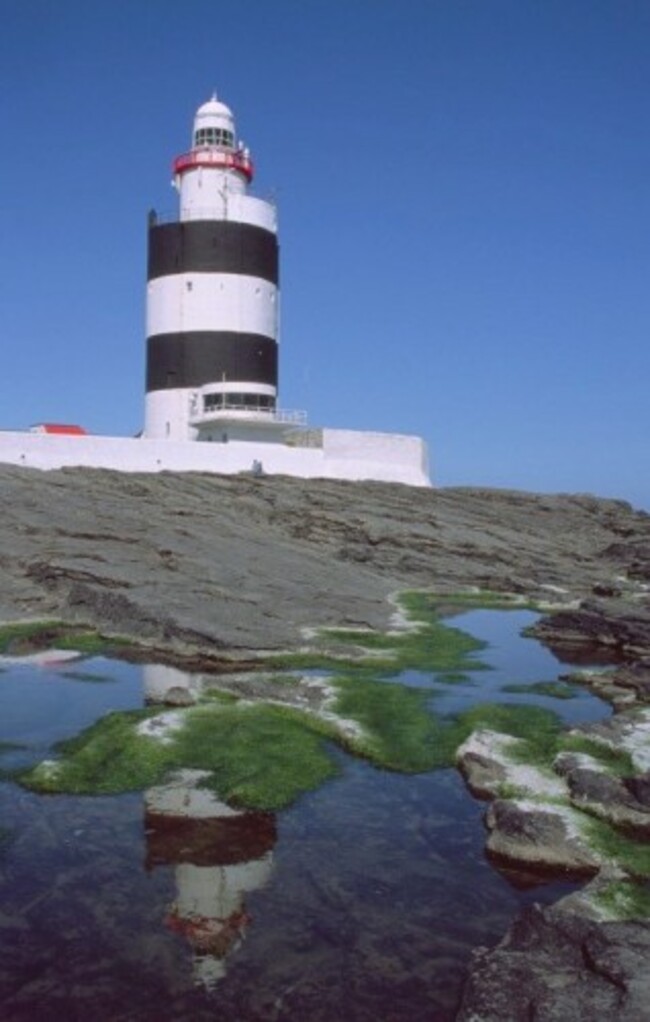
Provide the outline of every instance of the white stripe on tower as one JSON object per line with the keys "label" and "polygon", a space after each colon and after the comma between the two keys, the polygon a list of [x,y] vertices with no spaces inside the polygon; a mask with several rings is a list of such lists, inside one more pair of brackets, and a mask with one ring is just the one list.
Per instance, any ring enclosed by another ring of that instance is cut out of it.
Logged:
{"label": "white stripe on tower", "polygon": [[151,337],[158,334],[209,331],[215,330],[215,306],[219,306],[219,331],[259,334],[266,337],[275,337],[277,317],[277,289],[275,285],[259,278],[231,273],[200,273],[192,272],[165,276],[148,282],[148,302],[147,335]]}

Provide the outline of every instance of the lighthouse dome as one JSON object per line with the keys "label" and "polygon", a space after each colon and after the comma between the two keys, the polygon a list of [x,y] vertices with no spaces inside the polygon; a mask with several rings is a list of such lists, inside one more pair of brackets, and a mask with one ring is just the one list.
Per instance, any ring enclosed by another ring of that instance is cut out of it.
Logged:
{"label": "lighthouse dome", "polygon": [[214,146],[234,148],[235,142],[235,127],[233,115],[229,107],[217,99],[216,93],[210,100],[200,106],[195,115],[193,131],[193,144],[194,148],[209,146]]}

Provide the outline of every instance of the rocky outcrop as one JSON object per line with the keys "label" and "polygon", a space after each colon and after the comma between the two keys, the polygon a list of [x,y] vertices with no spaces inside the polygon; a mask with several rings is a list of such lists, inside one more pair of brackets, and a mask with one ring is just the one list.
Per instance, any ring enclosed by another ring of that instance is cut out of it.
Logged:
{"label": "rocky outcrop", "polygon": [[549,909],[535,905],[523,912],[494,950],[479,949],[474,955],[457,1022],[569,1022],[590,1022],[608,1018],[623,1022],[640,1022],[647,1018],[650,1001],[650,971],[646,968],[650,949],[650,923],[642,921],[609,922],[590,917],[574,900],[568,898]]}
{"label": "rocky outcrop", "polygon": [[650,711],[647,707],[624,711],[599,724],[584,725],[567,734],[567,741],[587,739],[587,748],[608,751],[604,759],[587,753],[564,750],[555,756],[551,778],[546,770],[521,764],[521,740],[489,731],[477,731],[458,750],[459,766],[472,792],[492,800],[485,816],[488,855],[498,864],[569,877],[597,877],[586,889],[549,908],[534,906],[524,912],[495,949],[475,952],[458,1018],[459,1022],[562,1022],[567,1019],[588,1022],[612,1012],[614,1018],[637,1022],[646,1017],[650,985],[645,958],[650,948],[650,899],[644,887],[634,881],[638,874],[647,878],[648,859],[627,859],[629,845],[616,852],[616,842],[603,846],[594,840],[592,818],[597,817],[621,833],[646,842],[650,834]]}
{"label": "rocky outcrop", "polygon": [[390,484],[184,474],[132,475],[83,468],[45,472],[0,466],[4,527],[0,536],[0,619],[48,617],[87,624],[171,650],[223,650],[239,657],[244,650],[276,649],[299,641],[303,628],[316,625],[387,626],[392,611],[385,597],[393,591],[415,586],[449,591],[471,587],[512,592],[557,603],[588,599],[599,586],[622,592],[619,601],[641,618],[640,581],[619,581],[650,543],[650,518],[622,502],[570,495],[552,496],[469,488],[426,490]]}
{"label": "rocky outcrop", "polygon": [[514,800],[499,799],[492,803],[486,815],[486,825],[488,830],[487,851],[493,859],[508,865],[524,866],[536,870],[575,876],[595,875],[603,862],[582,836],[580,814],[567,807],[518,799]]}
{"label": "rocky outcrop", "polygon": [[[619,677],[602,678],[600,683],[614,689],[622,705],[645,703],[650,687],[650,517],[621,502],[580,495],[539,495],[474,488],[426,490],[397,485],[263,477],[186,474],[130,475],[83,468],[46,472],[0,466],[3,528],[0,532],[0,620],[53,619],[144,642],[161,654],[245,659],[251,653],[298,645],[314,626],[387,627],[392,616],[389,594],[411,587],[446,592],[472,588],[512,593],[554,606],[557,612],[537,625],[539,638],[591,663],[609,656],[625,662]],[[554,1022],[609,1017],[635,1022],[646,1016],[649,997],[646,965],[650,942],[647,923],[607,923],[558,906],[528,911],[494,952],[481,952],[474,964],[460,1015],[461,1022]],[[491,854],[507,858],[516,845],[520,859],[538,865],[542,849],[563,849],[563,867],[591,873],[597,865],[580,843],[573,824],[577,804],[619,805],[645,822],[650,780],[642,746],[650,743],[643,734],[635,753],[635,775],[619,781],[591,777],[583,763],[566,764],[562,780],[575,803],[564,815],[525,796],[516,801],[498,797],[505,783],[527,790],[525,778],[486,762],[485,749],[472,748],[465,762],[466,777],[484,797],[494,798],[488,817]]]}
{"label": "rocky outcrop", "polygon": [[650,660],[644,658],[634,663],[622,665],[616,669],[601,671],[585,670],[563,676],[563,680],[574,682],[589,686],[595,693],[612,704],[616,711],[650,704]]}
{"label": "rocky outcrop", "polygon": [[570,799],[573,806],[637,836],[650,837],[650,773],[623,778],[605,773],[591,757],[580,754],[564,753],[556,758],[555,769],[565,778]]}
{"label": "rocky outcrop", "polygon": [[587,647],[593,660],[597,659],[599,649],[619,659],[638,659],[650,656],[650,609],[647,596],[640,590],[641,599],[635,605],[629,602],[613,600],[602,601],[586,600],[576,609],[563,610],[543,618],[531,629],[531,633],[546,644],[562,652]]}
{"label": "rocky outcrop", "polygon": [[485,816],[485,822],[488,833],[486,849],[491,858],[506,865],[522,866],[537,871],[552,871],[576,876],[591,875],[597,872],[602,863],[584,835],[584,819],[581,813],[571,807],[565,778],[546,770],[517,761],[517,751],[523,742],[510,736],[486,730],[479,730],[471,735],[457,750],[457,764],[473,795],[493,800]]}

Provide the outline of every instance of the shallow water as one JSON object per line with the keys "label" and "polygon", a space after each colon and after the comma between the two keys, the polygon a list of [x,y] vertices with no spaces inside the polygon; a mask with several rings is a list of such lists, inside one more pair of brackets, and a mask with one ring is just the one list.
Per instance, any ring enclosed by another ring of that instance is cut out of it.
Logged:
{"label": "shallow water", "polygon": [[[5,1020],[208,1020],[303,1022],[398,1022],[452,1020],[466,963],[473,947],[497,941],[522,903],[554,900],[571,886],[557,883],[527,888],[491,868],[483,854],[482,804],[470,798],[455,770],[408,777],[381,771],[337,752],[342,775],[275,817],[258,813],[231,821],[198,819],[185,825],[147,811],[145,794],[98,798],[32,795],[7,781],[0,785],[0,1016]],[[57,671],[19,667],[0,674],[0,740],[26,743],[30,749],[1,755],[4,766],[40,759],[54,740],[74,734],[106,711],[142,705],[143,668],[96,658]],[[526,701],[528,697],[501,692],[506,683],[554,679],[563,668],[535,641],[520,639],[516,632],[533,618],[525,612],[475,611],[456,617],[452,623],[491,643],[480,657],[494,669],[474,673],[469,683],[443,686],[434,678],[406,675],[404,682],[440,688],[435,707],[448,713],[477,700]],[[569,720],[601,718],[609,709],[584,692],[570,701],[534,697]]]}
{"label": "shallow water", "polygon": [[534,639],[525,637],[520,633],[539,617],[531,611],[512,611],[474,610],[454,618],[449,623],[488,643],[486,650],[477,652],[477,657],[489,666],[489,670],[472,673],[469,682],[439,687],[434,676],[430,683],[437,693],[433,706],[438,714],[455,714],[478,702],[494,702],[514,704],[536,705],[553,711],[568,724],[601,720],[611,713],[609,704],[591,694],[586,687],[575,686],[575,695],[569,699],[559,699],[533,692],[523,693],[511,693],[504,691],[505,686],[557,680],[558,675],[569,673],[571,667],[559,662],[551,652]]}

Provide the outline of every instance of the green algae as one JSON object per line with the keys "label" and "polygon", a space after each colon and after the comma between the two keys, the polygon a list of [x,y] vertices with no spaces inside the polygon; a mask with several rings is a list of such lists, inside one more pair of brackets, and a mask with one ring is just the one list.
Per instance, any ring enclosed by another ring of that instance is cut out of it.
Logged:
{"label": "green algae", "polygon": [[470,728],[468,734],[479,728],[483,728],[505,734],[520,739],[519,745],[513,746],[509,754],[513,761],[543,768],[551,767],[552,763],[560,748],[562,723],[559,717],[550,710],[532,705],[500,704],[480,704],[474,706],[460,716],[461,721]]}
{"label": "green algae", "polygon": [[[60,622],[52,621],[41,621],[37,622],[17,622],[0,626],[0,654],[7,654],[13,652],[17,649],[22,650],[25,644],[31,644],[37,641],[37,637],[47,633],[49,635],[58,631],[61,626]],[[45,642],[42,648],[47,648]]]}
{"label": "green algae", "polygon": [[398,684],[383,683],[352,676],[340,676],[332,680],[338,694],[334,706],[335,713],[358,722],[363,730],[363,735],[352,743],[352,750],[378,766],[396,771],[414,773],[452,765],[454,753],[458,743],[457,727],[433,714],[427,707],[432,693],[421,690],[406,688]]}
{"label": "green algae", "polygon": [[119,637],[106,637],[94,629],[74,626],[55,620],[20,622],[0,625],[0,655],[22,655],[54,647],[58,649],[73,650],[88,655],[110,654],[121,648],[135,645],[132,640]]}
{"label": "green algae", "polygon": [[650,878],[650,843],[645,839],[628,836],[610,824],[594,817],[584,811],[585,821],[584,834],[590,845],[603,859],[623,870],[633,878],[640,879]]}
{"label": "green algae", "polygon": [[[326,744],[331,742],[386,769],[414,772],[452,765],[455,749],[472,725],[436,717],[428,707],[433,694],[386,681],[406,669],[444,673],[459,681],[467,671],[485,668],[475,655],[486,644],[440,622],[427,596],[411,592],[403,597],[403,608],[415,626],[393,634],[340,630],[322,632],[323,649],[275,658],[291,669],[327,666],[327,684],[332,693],[327,715],[317,714],[289,705],[259,702],[253,704],[218,690],[218,676],[199,706],[174,710],[175,727],[162,739],[141,734],[137,729],[148,718],[166,716],[156,709],[111,714],[56,749],[58,760],[49,760],[22,775],[22,784],[39,791],[102,794],[145,788],[160,782],[170,770],[181,767],[210,770],[210,784],[226,801],[252,808],[278,809],[335,774],[338,768]],[[295,674],[275,674],[272,680],[290,689],[300,683]],[[332,657],[326,650],[333,644],[351,655]]]}
{"label": "green algae", "polygon": [[[280,809],[339,772],[325,740],[388,770],[412,773],[453,765],[456,748],[478,727],[499,727],[520,737],[535,732],[537,743],[551,727],[552,714],[534,707],[479,705],[453,719],[438,718],[426,708],[430,693],[389,683],[380,683],[342,676],[332,680],[335,692],[330,719],[287,706],[247,702],[214,690],[202,705],[171,711],[154,708],[109,714],[74,738],[57,745],[58,760],[48,760],[21,775],[21,782],[33,791],[78,794],[110,794],[146,788],[161,782],[170,771],[181,767],[211,771],[209,785],[227,802],[253,809]],[[138,730],[148,718],[174,722],[165,735],[149,737]],[[336,717],[358,722],[359,731],[343,731]]]}
{"label": "green algae", "polygon": [[143,709],[110,713],[73,738],[58,743],[54,748],[60,757],[55,760],[46,760],[19,776],[21,782],[32,790],[51,793],[88,794],[112,794],[145,788],[154,784],[159,780],[167,766],[167,749],[163,743],[142,738],[137,732],[137,726],[160,710]]}
{"label": "green algae", "polygon": [[330,628],[321,630],[316,637],[314,649],[271,655],[265,662],[275,668],[330,670],[336,672],[362,671],[373,676],[394,676],[405,670],[414,670],[450,676],[456,681],[465,677],[464,672],[487,669],[487,665],[476,659],[476,654],[486,647],[486,643],[441,621],[436,597],[424,592],[410,591],[400,594],[399,603],[407,618],[409,626],[400,631],[382,632],[367,630]]}
{"label": "green algae", "polygon": [[[160,783],[171,770],[181,767],[206,770],[212,773],[207,785],[232,804],[254,809],[279,809],[291,803],[301,792],[314,788],[337,772],[336,766],[323,747],[321,733],[305,727],[276,706],[241,705],[225,700],[171,714],[149,709],[109,714],[76,737],[58,744],[59,759],[45,761],[21,776],[21,781],[26,787],[39,792],[79,794],[112,794],[147,788]],[[163,738],[144,735],[138,729],[147,719],[175,716],[180,723]]]}
{"label": "green algae", "polygon": [[645,885],[637,881],[621,879],[610,883],[602,889],[592,894],[592,899],[596,906],[605,912],[608,918],[619,921],[647,920],[650,916],[650,889]]}
{"label": "green algae", "polygon": [[566,683],[558,681],[540,681],[528,684],[510,684],[503,687],[502,691],[506,693],[517,694],[537,694],[546,696],[554,699],[567,700],[575,698],[578,693],[577,687]]}
{"label": "green algae", "polygon": [[[313,649],[264,659],[279,672],[270,679],[289,690],[300,685],[299,670],[322,669],[331,695],[325,714],[278,702],[248,701],[219,688],[218,675],[198,706],[173,710],[175,725],[163,739],[140,734],[137,729],[148,717],[171,717],[158,708],[112,714],[57,748],[58,760],[46,762],[22,775],[22,784],[40,791],[98,794],[142,789],[161,782],[171,770],[183,767],[210,771],[209,785],[225,800],[248,808],[279,809],[336,774],[338,768],[331,749],[334,744],[386,770],[416,772],[454,765],[457,747],[477,728],[496,730],[522,739],[513,755],[538,766],[549,767],[562,745],[559,718],[548,710],[533,706],[492,704],[478,705],[448,718],[434,713],[436,691],[404,686],[392,680],[404,671],[424,672],[449,685],[467,680],[467,673],[489,668],[477,656],[487,644],[439,620],[439,595],[407,591],[398,601],[411,627],[389,633],[331,628],[316,635]],[[523,605],[498,594],[487,594],[483,605]],[[481,593],[459,594],[462,606],[475,606]]]}
{"label": "green algae", "polygon": [[632,777],[638,772],[635,766],[633,758],[630,753],[623,749],[613,747],[606,743],[577,733],[562,734],[560,745],[560,751],[583,753],[595,759],[606,772],[619,777]]}

